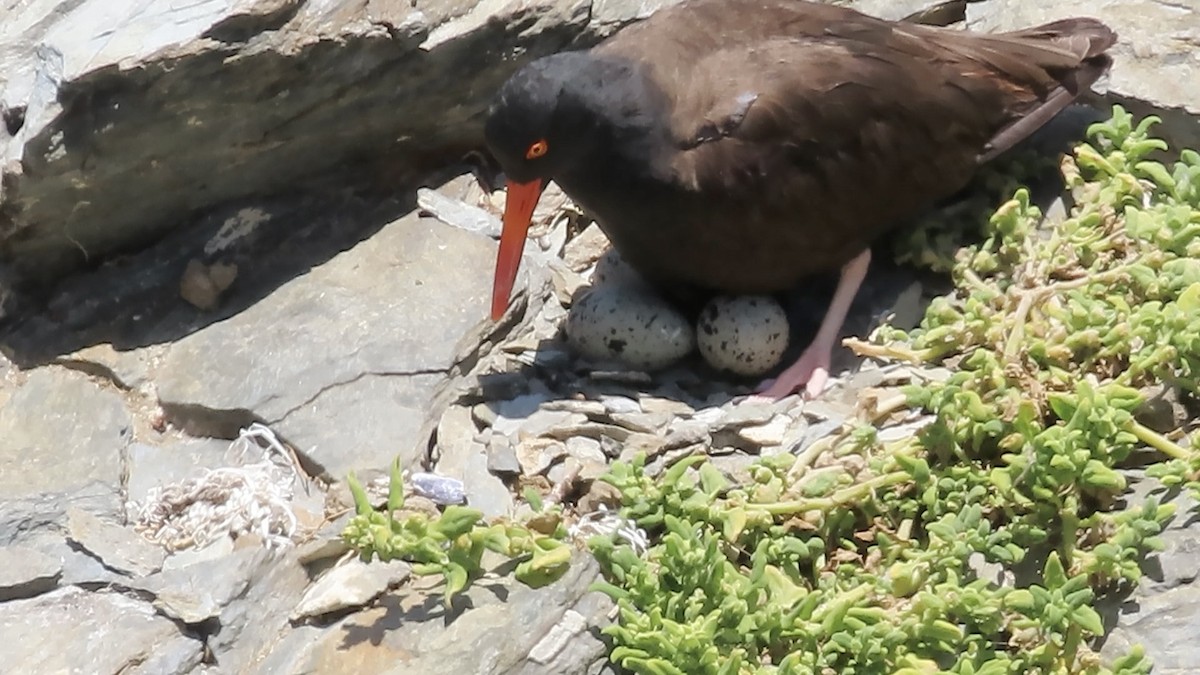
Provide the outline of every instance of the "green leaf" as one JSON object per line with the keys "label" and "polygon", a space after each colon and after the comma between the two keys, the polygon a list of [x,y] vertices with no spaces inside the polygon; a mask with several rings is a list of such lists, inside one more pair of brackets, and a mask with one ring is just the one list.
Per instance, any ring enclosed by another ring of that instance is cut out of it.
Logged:
{"label": "green leaf", "polygon": [[711,498],[715,498],[720,493],[728,487],[729,481],[721,471],[711,463],[706,463],[699,468],[699,473],[701,488],[705,494]]}
{"label": "green leaf", "polygon": [[502,555],[512,555],[512,542],[505,528],[501,525],[494,525],[479,533],[479,539],[484,546],[489,550]]}
{"label": "green leaf", "polygon": [[911,457],[901,453],[894,455],[894,459],[901,469],[910,475],[915,483],[922,485],[926,484],[930,479],[930,472],[928,464],[923,458]]}
{"label": "green leaf", "polygon": [[453,540],[462,535],[470,532],[481,519],[483,515],[481,511],[460,505],[452,505],[447,507],[438,520],[433,524],[432,529],[440,534],[448,540]]}
{"label": "green leaf", "polygon": [[1053,410],[1060,420],[1069,420],[1074,416],[1077,406],[1074,397],[1064,394],[1051,394],[1047,398]]}
{"label": "green leaf", "polygon": [[1033,595],[1028,589],[1013,589],[1004,596],[1003,603],[1006,608],[1019,612],[1027,616],[1031,616],[1038,611],[1038,607]]}
{"label": "green leaf", "polygon": [[741,535],[747,524],[747,515],[745,509],[741,507],[737,507],[724,514],[722,525],[722,533],[725,540],[731,543],[736,543]]}
{"label": "green leaf", "polygon": [[352,471],[347,477],[347,483],[352,495],[356,510],[356,514],[362,516],[375,512],[365,491]]}
{"label": "green leaf", "polygon": [[591,592],[597,592],[605,594],[614,601],[618,601],[631,598],[631,594],[628,590],[603,580],[596,580],[590,584],[588,590]]}
{"label": "green leaf", "polygon": [[389,487],[387,507],[389,516],[390,515],[403,508],[405,502],[404,493],[404,484],[399,455],[392,462],[389,479]]}
{"label": "green leaf", "polygon": [[446,604],[449,605],[453,597],[466,588],[468,580],[468,573],[466,569],[457,563],[451,562],[447,562],[443,568],[443,572],[445,579],[445,587],[444,596]]}
{"label": "green leaf", "polygon": [[1078,625],[1090,634],[1096,636],[1103,635],[1105,631],[1102,619],[1098,613],[1089,605],[1082,605],[1074,609],[1071,615],[1072,621]]}
{"label": "green leaf", "polygon": [[564,543],[560,542],[561,546],[548,550],[536,551],[530,559],[518,565],[515,570],[514,575],[519,581],[533,588],[541,588],[561,578],[569,568],[572,553],[572,549]]}
{"label": "green leaf", "polygon": [[684,671],[680,670],[668,661],[656,658],[646,659],[631,657],[626,657],[619,661],[622,666],[640,675],[688,675]]}
{"label": "green leaf", "polygon": [[692,455],[679,460],[670,468],[663,473],[660,480],[662,485],[667,486],[674,487],[686,472],[690,468],[702,462],[706,461],[707,457],[704,455]]}
{"label": "green leaf", "polygon": [[940,641],[948,645],[955,646],[963,640],[963,632],[960,627],[947,621],[941,619],[937,619],[922,626],[922,634],[927,639]]}
{"label": "green leaf", "polygon": [[1060,558],[1057,551],[1052,551],[1047,558],[1044,569],[1043,577],[1046,589],[1055,589],[1060,588],[1066,584],[1067,578]]}
{"label": "green leaf", "polygon": [[522,492],[523,497],[535,513],[541,513],[544,508],[543,500],[541,494],[531,486],[527,486]]}
{"label": "green leaf", "polygon": [[1175,180],[1163,165],[1155,162],[1140,162],[1135,165],[1135,169],[1146,176],[1160,187],[1169,192],[1174,192],[1176,185]]}
{"label": "green leaf", "polygon": [[1126,482],[1122,475],[1108,467],[1098,460],[1093,459],[1088,461],[1080,475],[1080,479],[1083,486],[1094,490],[1102,490],[1108,492],[1119,493],[1125,490]]}
{"label": "green leaf", "polygon": [[1180,295],[1175,304],[1183,311],[1193,315],[1200,312],[1200,282],[1194,282],[1187,287]]}

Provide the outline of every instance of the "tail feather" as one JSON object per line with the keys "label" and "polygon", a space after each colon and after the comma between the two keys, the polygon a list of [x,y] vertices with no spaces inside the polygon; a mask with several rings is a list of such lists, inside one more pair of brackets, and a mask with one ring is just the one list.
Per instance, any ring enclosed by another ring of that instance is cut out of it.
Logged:
{"label": "tail feather", "polygon": [[1014,119],[994,135],[978,159],[983,163],[1006,151],[1041,127],[1086,91],[1110,69],[1113,60],[1106,52],[1117,40],[1116,33],[1099,21],[1091,18],[1069,18],[1018,31],[986,35],[941,30],[937,37],[947,48],[982,64],[1016,86],[1033,92],[1035,96],[1027,110],[1014,110]]}
{"label": "tail feather", "polygon": [[1102,55],[1116,42],[1117,36],[1110,28],[1096,19],[1088,18],[1070,18],[1055,21],[1032,28],[999,34],[997,37],[1002,37],[1061,45],[1082,60]]}

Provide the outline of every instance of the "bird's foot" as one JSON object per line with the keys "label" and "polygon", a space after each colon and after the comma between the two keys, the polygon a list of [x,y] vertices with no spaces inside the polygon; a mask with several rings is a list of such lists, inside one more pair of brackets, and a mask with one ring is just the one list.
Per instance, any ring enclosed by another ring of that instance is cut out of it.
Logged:
{"label": "bird's foot", "polygon": [[871,252],[867,248],[844,266],[828,310],[823,318],[814,340],[797,360],[777,377],[761,384],[756,391],[759,395],[776,399],[786,396],[804,387],[806,399],[816,398],[828,383],[832,352],[853,300],[868,270]]}
{"label": "bird's foot", "polygon": [[762,382],[755,390],[756,394],[773,399],[783,398],[803,388],[807,399],[816,398],[824,389],[828,382],[833,345],[824,345],[814,341],[795,362],[776,377]]}

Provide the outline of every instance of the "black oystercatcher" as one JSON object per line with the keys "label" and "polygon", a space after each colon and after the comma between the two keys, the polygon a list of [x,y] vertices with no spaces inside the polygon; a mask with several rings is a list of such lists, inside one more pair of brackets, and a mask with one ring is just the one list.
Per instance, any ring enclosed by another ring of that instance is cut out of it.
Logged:
{"label": "black oystercatcher", "polygon": [[877,19],[843,7],[790,0],[691,0],[659,12],[589,51],[555,54],[527,64],[501,88],[488,114],[485,138],[507,177],[508,196],[494,288],[492,316],[498,318],[506,309],[533,209],[546,182],[552,180],[595,218],[621,256],[653,284],[734,293],[759,293],[789,290],[811,275],[841,270],[837,290],[813,342],[798,360],[764,388],[767,395],[784,396],[806,384],[809,396],[823,389],[835,340],[867,269],[870,244],[890,228],[966,186],[976,168],[1034,132],[1095,82],[1112,64],[1106,52],[1116,35],[1093,18],[1066,19],[1018,32],[988,35]]}

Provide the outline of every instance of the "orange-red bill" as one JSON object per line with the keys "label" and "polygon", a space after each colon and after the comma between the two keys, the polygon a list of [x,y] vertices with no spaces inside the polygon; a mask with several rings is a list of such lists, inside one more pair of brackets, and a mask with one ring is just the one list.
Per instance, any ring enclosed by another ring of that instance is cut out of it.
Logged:
{"label": "orange-red bill", "polygon": [[541,195],[542,182],[539,178],[525,183],[507,182],[507,194],[502,231],[496,265],[492,298],[491,319],[496,320],[502,317],[507,308],[519,268],[526,238],[534,210]]}

